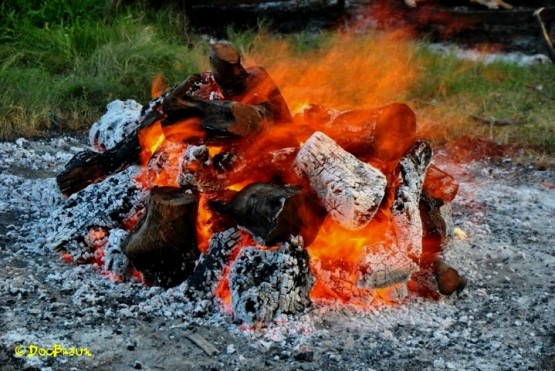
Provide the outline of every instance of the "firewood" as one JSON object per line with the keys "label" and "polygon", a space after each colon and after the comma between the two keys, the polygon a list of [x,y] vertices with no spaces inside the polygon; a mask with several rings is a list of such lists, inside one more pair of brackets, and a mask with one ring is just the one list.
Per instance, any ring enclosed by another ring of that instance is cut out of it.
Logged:
{"label": "firewood", "polygon": [[377,159],[383,162],[397,162],[414,143],[416,134],[416,117],[413,111],[405,104],[395,103],[383,107],[372,109],[361,109],[342,112],[338,114],[319,105],[310,105],[303,113],[304,120],[310,126],[316,126],[325,134],[333,138],[344,149],[360,158],[367,159]]}
{"label": "firewood", "polygon": [[[139,162],[141,150],[138,134],[140,130],[153,124],[162,119],[163,115],[157,110],[152,110],[141,118],[138,126],[133,132],[114,147],[104,152],[100,153],[87,150],[77,153],[65,166],[63,170],[57,175],[56,180],[59,188],[63,194],[67,196],[77,192],[83,189],[89,185],[100,181],[111,175]],[[190,87],[192,82],[192,79],[186,79],[169,92],[167,96],[183,96]]]}
{"label": "firewood", "polygon": [[263,119],[272,120],[271,112],[267,111],[264,105],[248,105],[237,102],[225,101],[210,101],[188,96],[182,98],[172,97],[164,99],[163,110],[167,116],[162,123],[162,127],[178,124],[184,119],[191,118],[198,118],[200,127],[206,130],[208,133],[213,132],[217,135],[234,136],[244,136],[254,134],[262,129]]}
{"label": "firewood", "polygon": [[300,234],[308,246],[314,240],[325,216],[325,212],[308,194],[298,187],[259,183],[253,183],[243,189],[226,205],[215,202],[210,203],[215,210],[231,216],[239,226],[250,232],[261,245],[271,246],[277,243],[286,241],[290,236]]}
{"label": "firewood", "polygon": [[419,205],[422,187],[427,168],[432,156],[432,150],[429,144],[423,141],[419,141],[413,146],[406,156],[402,158],[399,164],[401,183],[397,190],[391,210],[395,238],[400,250],[413,259],[418,260],[422,253],[422,223],[420,215]]}
{"label": "firewood", "polygon": [[367,247],[359,266],[359,277],[357,283],[357,287],[366,288],[386,288],[407,281],[414,272],[418,271],[418,266],[410,259],[406,253],[398,251],[395,246],[385,246],[383,242]]}
{"label": "firewood", "polygon": [[419,206],[422,223],[422,253],[420,261],[421,264],[428,264],[437,260],[438,256],[450,246],[454,231],[450,213],[451,211],[450,204],[439,198],[433,197],[427,190],[423,190],[420,200]]}
{"label": "firewood", "polygon": [[363,228],[370,222],[377,210],[385,193],[385,189],[387,182],[383,174],[372,166],[359,160],[354,156],[340,147],[330,138],[321,132],[316,132],[308,139],[300,150],[295,161],[296,171],[308,178],[310,185],[332,218],[347,229],[355,230]]}
{"label": "firewood", "polygon": [[232,266],[229,279],[230,284],[233,313],[235,319],[250,324],[259,324],[271,321],[276,316],[280,314],[296,313],[303,310],[311,304],[309,296],[314,280],[310,269],[308,252],[302,246],[302,239],[292,237],[288,242],[284,243],[276,250],[264,250],[254,247],[246,247],[242,249]]}
{"label": "firewood", "polygon": [[192,299],[203,300],[211,298],[222,276],[224,269],[231,261],[235,248],[241,244],[241,232],[235,228],[231,228],[225,231],[213,234],[210,239],[208,251],[201,254],[193,273],[187,278],[186,283],[185,295]]}
{"label": "firewood", "polygon": [[135,268],[142,272],[146,280],[160,286],[169,287],[180,283],[192,272],[199,254],[196,244],[196,232],[195,227],[198,203],[196,197],[189,191],[166,187],[152,188],[145,214],[123,244],[122,248]]}

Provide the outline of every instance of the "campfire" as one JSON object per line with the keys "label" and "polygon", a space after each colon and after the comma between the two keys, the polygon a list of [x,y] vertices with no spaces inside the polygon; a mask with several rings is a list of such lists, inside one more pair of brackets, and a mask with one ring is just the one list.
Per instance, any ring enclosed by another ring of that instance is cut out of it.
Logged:
{"label": "campfire", "polygon": [[152,100],[143,107],[131,101],[110,103],[108,111],[90,130],[91,150],[80,151],[57,177],[58,188],[69,198],[56,216],[63,225],[48,237],[49,245],[70,262],[97,264],[114,279],[136,279],[153,286],[182,287],[186,300],[206,302],[231,311],[236,320],[251,324],[268,322],[281,313],[299,313],[316,301],[333,301],[365,307],[374,302],[402,303],[409,294],[433,298],[460,292],[467,280],[442,259],[443,251],[449,247],[452,234],[449,207],[459,188],[453,177],[432,164],[431,146],[416,136],[416,115],[407,105],[396,103],[374,109],[341,111],[309,103],[293,115],[276,85],[262,66],[243,68],[238,51],[228,42],[212,43],[211,71],[191,76],[173,88],[167,90],[162,79],[155,79]]}

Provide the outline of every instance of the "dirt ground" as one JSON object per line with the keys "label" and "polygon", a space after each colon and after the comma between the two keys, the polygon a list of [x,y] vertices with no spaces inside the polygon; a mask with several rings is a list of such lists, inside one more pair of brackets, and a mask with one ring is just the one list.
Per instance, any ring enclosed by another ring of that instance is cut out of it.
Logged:
{"label": "dirt ground", "polygon": [[[461,295],[434,301],[411,297],[404,303],[394,306],[377,305],[367,310],[329,303],[317,303],[304,314],[279,318],[266,328],[256,330],[234,323],[227,313],[206,313],[197,307],[191,311],[177,290],[163,290],[134,283],[118,283],[101,275],[93,266],[76,266],[65,263],[55,254],[41,251],[33,247],[43,241],[28,228],[52,212],[62,202],[52,178],[81,143],[73,138],[59,138],[44,142],[0,143],[0,281],[0,369],[5,370],[83,370],[141,369],[148,370],[300,370],[462,369],[471,370],[513,369],[555,369],[555,169],[539,171],[533,167],[513,164],[510,159],[487,160],[455,165],[446,154],[437,153],[435,162],[456,177],[461,187],[453,206],[454,224],[469,236],[456,240],[454,248],[447,253],[446,260],[468,278],[468,285]],[[87,347],[92,356],[27,357],[33,346],[50,348],[57,344],[65,349]],[[16,350],[26,353],[17,357]]]}

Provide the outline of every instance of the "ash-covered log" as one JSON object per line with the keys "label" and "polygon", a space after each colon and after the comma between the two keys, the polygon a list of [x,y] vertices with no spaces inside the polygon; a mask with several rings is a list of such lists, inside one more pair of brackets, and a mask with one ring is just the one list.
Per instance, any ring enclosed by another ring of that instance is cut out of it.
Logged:
{"label": "ash-covered log", "polygon": [[191,191],[167,187],[158,187],[152,189],[145,214],[123,244],[122,248],[134,267],[143,273],[146,280],[160,286],[170,287],[180,283],[192,273],[199,253],[196,243],[196,221],[198,202],[197,198]]}
{"label": "ash-covered log", "polygon": [[185,293],[189,298],[200,300],[208,299],[213,296],[215,290],[222,277],[225,268],[231,261],[235,248],[240,246],[241,238],[241,232],[235,228],[230,228],[228,230],[212,235],[209,242],[209,250],[201,254],[193,273],[186,280],[187,287]]}
{"label": "ash-covered log", "polygon": [[399,164],[401,183],[397,190],[391,211],[396,243],[403,252],[409,257],[418,262],[422,253],[422,221],[420,215],[419,204],[425,175],[432,156],[432,150],[429,144],[423,141],[418,141],[401,160]]}
{"label": "ash-covered log", "polygon": [[300,238],[292,238],[287,242],[283,243],[278,250],[264,250],[254,247],[247,247],[242,249],[232,266],[230,274],[230,286],[232,298],[232,305],[235,319],[250,324],[256,324],[267,323],[280,314],[295,313],[301,312],[311,304],[309,296],[314,280],[309,265],[309,257]]}
{"label": "ash-covered log", "polygon": [[311,186],[332,218],[347,229],[356,230],[365,227],[371,220],[378,209],[384,195],[387,182],[385,176],[378,170],[372,166],[359,160],[353,155],[346,151],[330,138],[321,132],[316,132],[308,139],[300,150],[295,161],[295,168],[298,173],[307,177]]}

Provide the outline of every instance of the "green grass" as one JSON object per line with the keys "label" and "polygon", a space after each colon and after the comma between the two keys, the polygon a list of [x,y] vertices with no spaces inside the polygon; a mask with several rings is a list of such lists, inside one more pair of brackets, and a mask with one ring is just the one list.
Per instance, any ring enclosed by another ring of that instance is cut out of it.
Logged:
{"label": "green grass", "polygon": [[[262,64],[272,74],[293,109],[309,101],[343,109],[383,105],[395,101],[408,102],[417,112],[420,133],[439,145],[463,136],[483,138],[548,154],[555,153],[555,71],[553,65],[522,67],[500,63],[488,65],[457,60],[454,56],[440,56],[429,51],[426,46],[395,35],[340,36],[329,32],[305,33],[283,36],[261,31],[267,28],[262,22],[258,30],[237,32],[229,28],[228,35],[245,57],[246,63]],[[167,7],[153,12],[144,4],[135,2],[133,6],[120,8],[110,22],[104,22],[105,3],[91,0],[16,1],[6,0],[0,6],[0,94],[0,139],[42,135],[57,131],[67,132],[86,129],[102,114],[110,100],[131,98],[144,103],[150,98],[150,88],[153,77],[160,72],[173,85],[191,74],[208,68],[208,43],[205,38],[187,32],[186,24],[180,13]],[[502,127],[494,127],[472,120],[471,115],[492,119],[509,119],[519,124]]]}

